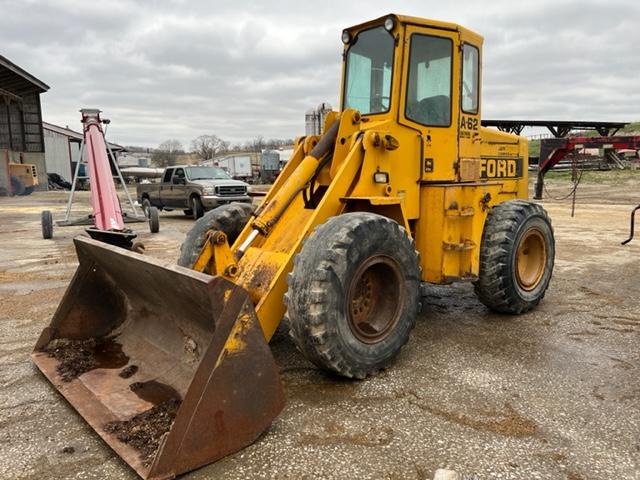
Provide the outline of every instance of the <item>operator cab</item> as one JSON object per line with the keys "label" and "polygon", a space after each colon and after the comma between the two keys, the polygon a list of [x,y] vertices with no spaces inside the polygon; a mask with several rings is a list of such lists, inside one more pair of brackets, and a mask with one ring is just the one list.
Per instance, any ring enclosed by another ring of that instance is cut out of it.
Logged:
{"label": "operator cab", "polygon": [[421,141],[419,158],[414,158],[420,165],[420,181],[431,182],[474,181],[480,179],[480,57],[482,37],[456,24],[396,15],[391,14],[347,29],[343,33],[344,55],[342,95],[342,110],[357,109],[366,121],[362,128],[372,128],[374,123],[388,121],[395,122],[410,129],[413,140],[417,132]]}

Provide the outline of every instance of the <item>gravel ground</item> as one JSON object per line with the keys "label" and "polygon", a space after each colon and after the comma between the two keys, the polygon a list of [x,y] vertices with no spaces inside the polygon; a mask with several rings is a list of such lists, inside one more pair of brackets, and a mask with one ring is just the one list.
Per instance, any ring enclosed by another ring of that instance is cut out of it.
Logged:
{"label": "gravel ground", "polygon": [[[430,286],[425,306],[411,339],[391,369],[368,381],[345,381],[320,373],[301,356],[287,339],[271,344],[287,391],[287,406],[268,431],[247,449],[185,476],[190,479],[301,478],[430,479],[437,468],[453,468],[470,478],[531,479],[640,479],[640,239],[623,248],[619,241],[627,237],[629,209],[638,199],[638,181],[606,183],[581,186],[575,218],[571,218],[568,202],[545,202],[558,236],[556,268],[548,295],[536,311],[517,317],[492,314],[476,300],[471,285]],[[71,238],[82,232],[82,228],[57,228],[54,239],[46,242],[40,236],[39,213],[49,207],[59,219],[64,208],[65,194],[49,192],[18,198],[0,198],[0,392],[0,479],[91,478],[134,479],[136,474],[113,453],[43,378],[28,358],[40,331],[47,325],[76,267]],[[161,233],[151,236],[143,223],[136,227],[149,255],[173,260],[192,221],[174,212],[161,214]],[[549,191],[567,191],[567,184],[550,181]],[[88,209],[88,195],[81,191],[80,199]]]}

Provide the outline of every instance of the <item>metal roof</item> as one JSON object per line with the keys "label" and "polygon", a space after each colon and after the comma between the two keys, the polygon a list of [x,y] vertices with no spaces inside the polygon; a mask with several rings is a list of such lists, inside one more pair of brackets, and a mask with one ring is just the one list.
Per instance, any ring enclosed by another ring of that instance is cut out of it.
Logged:
{"label": "metal roof", "polygon": [[49,90],[49,86],[9,60],[0,54],[0,93],[6,92],[18,96],[31,93],[43,93]]}
{"label": "metal roof", "polygon": [[564,137],[573,130],[595,130],[602,136],[610,136],[615,135],[619,129],[624,128],[630,122],[609,122],[587,121],[568,121],[546,120],[493,120],[485,119],[481,121],[483,126],[491,127],[495,127],[502,131],[513,133],[519,135],[526,126],[545,127],[556,137]]}
{"label": "metal roof", "polygon": [[407,25],[416,25],[429,28],[432,28],[459,32],[473,38],[477,43],[482,43],[483,37],[477,33],[458,24],[431,19],[389,13],[388,14],[366,22],[346,28],[346,30],[353,32],[362,30],[371,26],[381,24],[389,17],[392,17],[401,23]]}
{"label": "metal roof", "polygon": [[[59,126],[43,121],[43,129],[65,136],[69,137],[70,141],[75,141],[79,143],[83,140],[83,134],[75,131],[68,128]],[[126,149],[122,146],[111,142],[107,142],[110,148],[115,151],[126,151]]]}

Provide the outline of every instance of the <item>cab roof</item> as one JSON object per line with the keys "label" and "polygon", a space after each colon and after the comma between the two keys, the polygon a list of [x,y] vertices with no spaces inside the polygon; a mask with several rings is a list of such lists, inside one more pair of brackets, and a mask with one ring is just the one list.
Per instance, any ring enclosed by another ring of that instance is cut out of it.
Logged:
{"label": "cab roof", "polygon": [[400,24],[411,25],[416,25],[425,27],[458,32],[465,34],[471,37],[477,37],[478,40],[482,41],[483,37],[477,33],[458,24],[442,21],[390,13],[380,17],[360,24],[349,27],[345,29],[351,33],[357,32],[377,24],[381,24],[389,17],[395,18]]}

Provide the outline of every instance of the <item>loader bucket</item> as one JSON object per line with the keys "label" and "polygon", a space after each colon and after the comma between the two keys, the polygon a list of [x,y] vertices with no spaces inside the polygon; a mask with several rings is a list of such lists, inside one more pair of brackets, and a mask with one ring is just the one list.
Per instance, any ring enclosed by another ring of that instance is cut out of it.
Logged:
{"label": "loader bucket", "polygon": [[143,478],[156,479],[170,478],[221,458],[250,444],[267,428],[283,407],[284,397],[278,371],[255,314],[254,307],[245,290],[221,277],[213,277],[177,266],[171,265],[91,239],[77,238],[75,242],[79,266],[49,326],[43,331],[32,354],[33,361],[47,378],[113,450]]}

